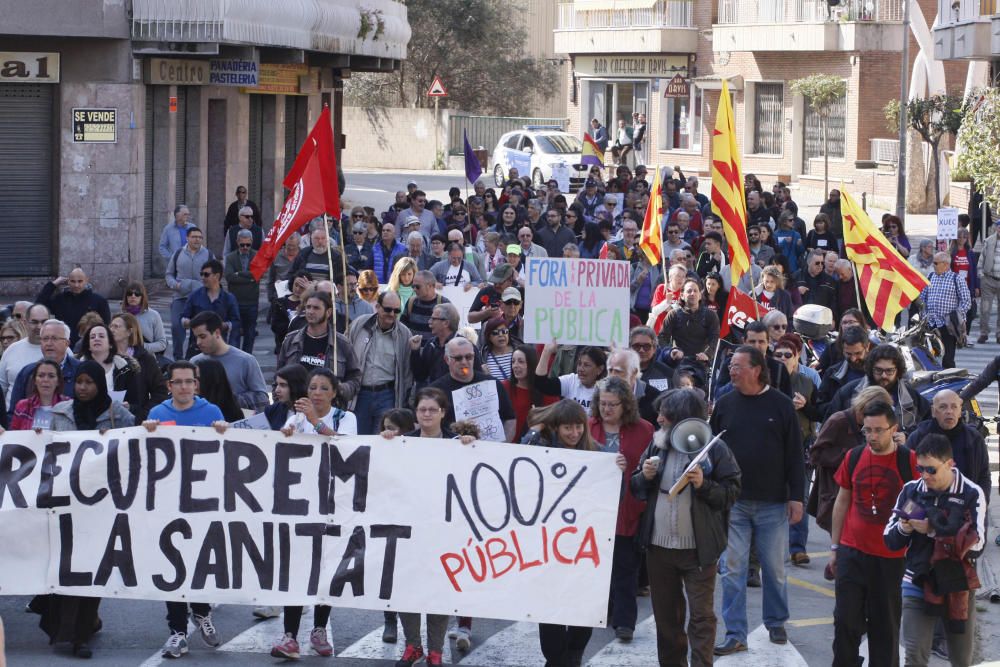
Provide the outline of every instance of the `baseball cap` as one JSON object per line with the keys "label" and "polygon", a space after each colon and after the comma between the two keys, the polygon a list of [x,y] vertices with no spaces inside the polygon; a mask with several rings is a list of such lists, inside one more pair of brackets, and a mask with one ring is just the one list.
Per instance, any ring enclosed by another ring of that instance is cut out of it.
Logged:
{"label": "baseball cap", "polygon": [[407,183],[407,187],[413,186],[414,187],[418,187],[418,184],[414,181],[412,180]]}
{"label": "baseball cap", "polygon": [[420,218],[416,216],[410,215],[405,220],[403,224],[404,228],[414,224],[419,226],[421,222]]}
{"label": "baseball cap", "polygon": [[515,287],[508,287],[502,292],[501,300],[505,302],[509,301],[513,301],[522,302],[521,292]]}
{"label": "baseball cap", "polygon": [[502,282],[511,278],[514,271],[513,267],[508,264],[500,264],[494,268],[489,277],[488,282],[496,284]]}
{"label": "baseball cap", "polygon": [[506,247],[506,254],[515,254],[520,255],[522,252],[522,247],[518,244],[511,244]]}
{"label": "baseball cap", "polygon": [[597,186],[597,182],[593,179],[589,178],[586,180],[585,187],[589,188]]}

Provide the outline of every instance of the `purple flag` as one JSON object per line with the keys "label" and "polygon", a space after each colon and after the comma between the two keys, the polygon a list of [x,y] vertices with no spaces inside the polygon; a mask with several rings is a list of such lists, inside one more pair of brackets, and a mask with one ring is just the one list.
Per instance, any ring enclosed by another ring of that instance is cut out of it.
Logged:
{"label": "purple flag", "polygon": [[464,146],[465,171],[468,181],[474,184],[482,174],[482,166],[472,149],[467,137],[467,132],[463,130]]}

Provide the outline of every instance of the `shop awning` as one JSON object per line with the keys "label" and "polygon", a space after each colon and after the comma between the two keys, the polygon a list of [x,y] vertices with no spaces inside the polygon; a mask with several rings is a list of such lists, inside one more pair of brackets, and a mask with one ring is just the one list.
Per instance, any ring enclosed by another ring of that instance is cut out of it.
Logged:
{"label": "shop awning", "polygon": [[709,75],[695,78],[694,77],[693,82],[696,87],[702,90],[721,90],[723,78],[728,79],[729,90],[742,90],[744,83],[743,77],[739,75],[724,77],[721,75]]}
{"label": "shop awning", "polygon": [[573,4],[576,11],[620,10],[637,9],[647,9],[652,7],[656,4],[657,0],[574,0]]}

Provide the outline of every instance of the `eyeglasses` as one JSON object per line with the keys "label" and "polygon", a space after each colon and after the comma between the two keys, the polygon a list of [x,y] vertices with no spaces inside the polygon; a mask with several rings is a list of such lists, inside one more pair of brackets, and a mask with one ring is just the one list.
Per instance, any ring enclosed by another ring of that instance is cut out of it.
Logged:
{"label": "eyeglasses", "polygon": [[647,352],[653,349],[653,345],[649,343],[633,343],[630,348],[637,352]]}
{"label": "eyeglasses", "polygon": [[503,302],[506,305],[520,305],[520,301],[514,299],[510,299]]}
{"label": "eyeglasses", "polygon": [[475,354],[467,354],[465,355],[450,355],[450,359],[454,361],[463,362],[463,361],[468,362],[472,362],[475,358]]}
{"label": "eyeglasses", "polygon": [[239,217],[242,218],[248,218],[253,217],[250,215],[240,214]]}
{"label": "eyeglasses", "polygon": [[239,243],[238,246],[240,248],[248,248],[252,247],[252,243]]}
{"label": "eyeglasses", "polygon": [[388,314],[397,314],[401,313],[401,308],[396,308],[386,307],[382,306],[381,308],[383,312],[387,313]]}
{"label": "eyeglasses", "polygon": [[772,324],[769,328],[776,330],[787,330],[787,324]]}
{"label": "eyeglasses", "polygon": [[210,277],[214,275],[215,274],[209,271],[204,271],[200,273],[201,277]]}
{"label": "eyeglasses", "polygon": [[196,384],[198,380],[189,378],[170,380],[167,384],[178,386],[187,386]]}
{"label": "eyeglasses", "polygon": [[790,351],[783,352],[777,352],[773,353],[773,357],[777,359],[789,359],[796,355]]}
{"label": "eyeglasses", "polygon": [[68,340],[67,338],[58,336],[46,336],[40,338],[40,342],[45,344],[53,343],[64,340]]}
{"label": "eyeglasses", "polygon": [[355,235],[364,235],[366,231],[362,230],[354,230],[353,233]]}
{"label": "eyeglasses", "polygon": [[499,336],[508,335],[509,333],[508,329],[497,329],[490,333],[491,336]]}
{"label": "eyeglasses", "polygon": [[130,290],[126,292],[126,296],[133,297],[141,297],[142,295],[141,291]]}
{"label": "eyeglasses", "polygon": [[2,342],[6,343],[15,341],[19,338],[15,335],[11,334],[12,335],[8,335],[0,336],[0,342]]}
{"label": "eyeglasses", "polygon": [[668,230],[668,235],[676,235],[680,234],[680,231],[678,230]]}
{"label": "eyeglasses", "polygon": [[361,219],[365,218],[365,214],[363,213],[356,213],[358,214],[354,214],[350,217],[354,218]]}
{"label": "eyeglasses", "polygon": [[377,291],[377,288],[371,287],[362,287],[357,290],[362,293],[372,293]]}
{"label": "eyeglasses", "polygon": [[925,473],[931,475],[935,475],[938,469],[937,466],[921,466],[919,464],[915,466],[916,473],[917,471],[919,475]]}
{"label": "eyeglasses", "polygon": [[880,376],[891,377],[897,373],[897,369],[895,367],[887,368],[874,366],[872,370],[873,375]]}
{"label": "eyeglasses", "polygon": [[427,414],[427,415],[440,413],[441,409],[442,408],[434,406],[436,407],[425,407],[417,408],[416,411],[417,414]]}
{"label": "eyeglasses", "polygon": [[866,435],[880,435],[890,429],[886,427],[863,427],[861,430],[862,433]]}

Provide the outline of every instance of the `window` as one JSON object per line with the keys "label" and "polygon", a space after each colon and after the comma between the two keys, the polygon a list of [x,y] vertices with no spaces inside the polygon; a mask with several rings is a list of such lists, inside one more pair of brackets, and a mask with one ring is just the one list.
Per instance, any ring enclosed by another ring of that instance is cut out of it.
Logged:
{"label": "window", "polygon": [[754,122],[753,153],[778,155],[782,154],[783,124],[783,83],[756,83],[754,87]]}
{"label": "window", "polygon": [[582,144],[577,138],[570,135],[540,135],[535,138],[542,152],[550,154],[568,154],[579,153],[582,149]]}
{"label": "window", "polygon": [[691,84],[689,96],[685,98],[667,98],[661,116],[660,149],[665,150],[681,150],[700,151],[701,147],[703,94],[701,89]]}
{"label": "window", "polygon": [[505,147],[516,150],[518,148],[518,144],[522,134],[516,133],[510,136],[504,144]]}

